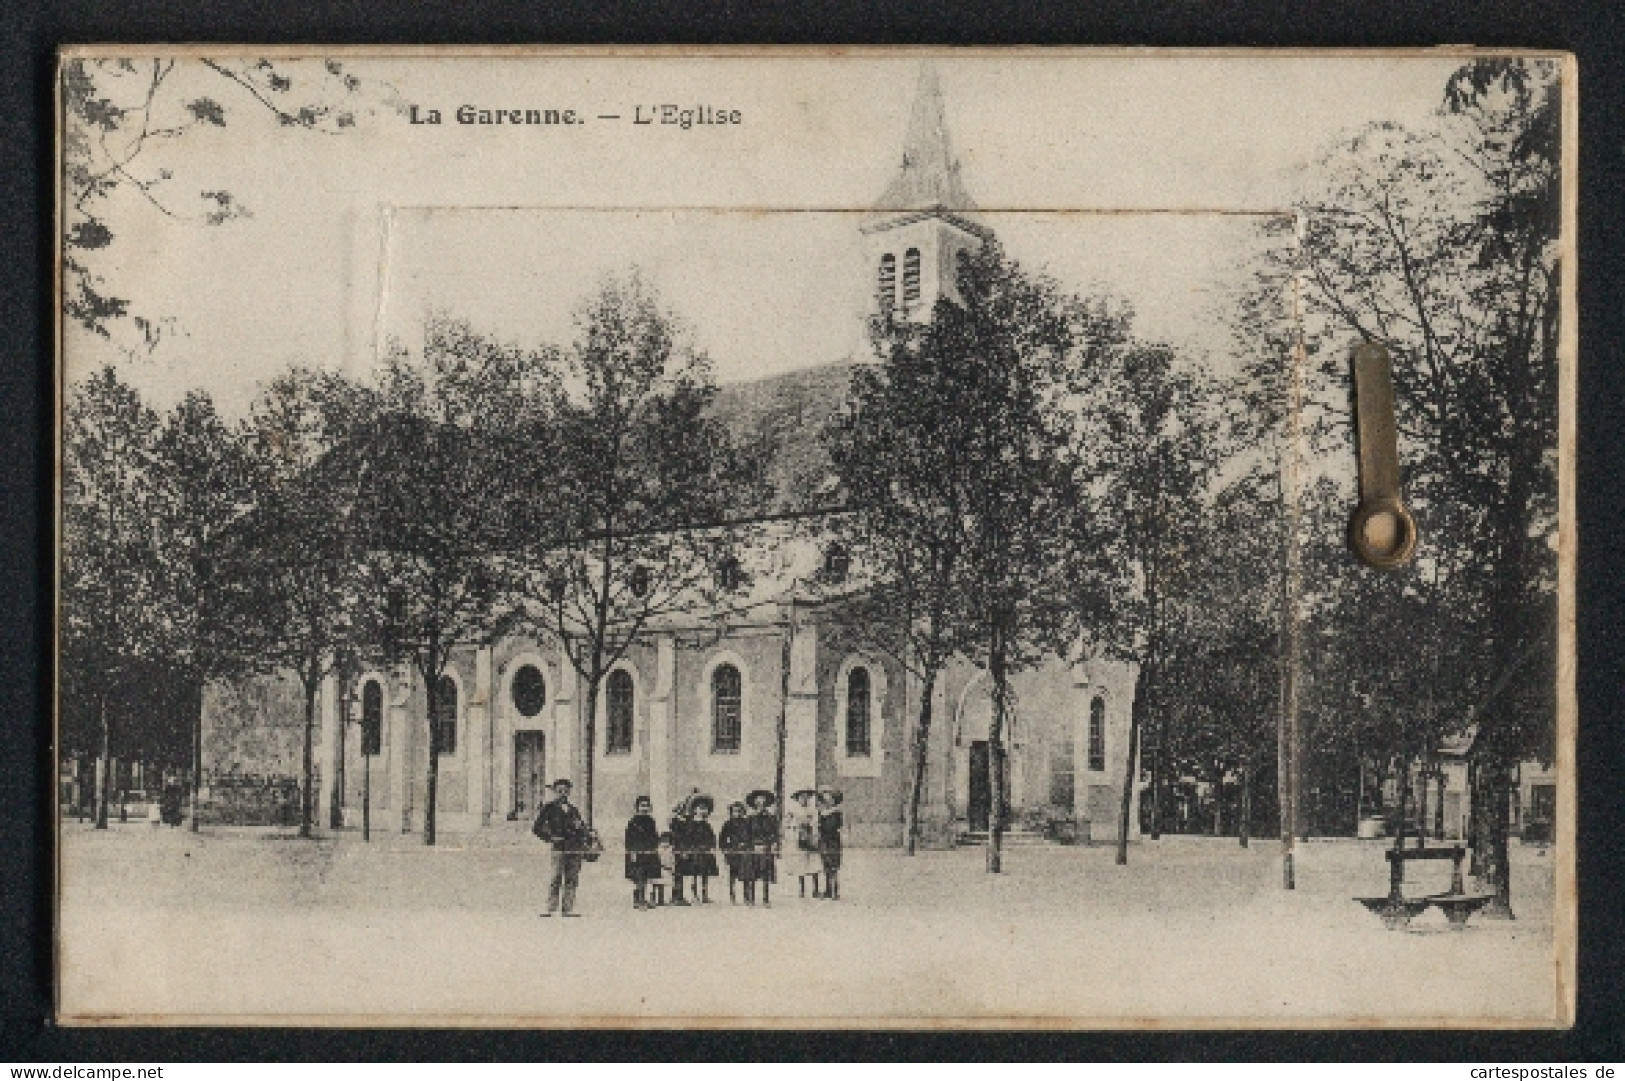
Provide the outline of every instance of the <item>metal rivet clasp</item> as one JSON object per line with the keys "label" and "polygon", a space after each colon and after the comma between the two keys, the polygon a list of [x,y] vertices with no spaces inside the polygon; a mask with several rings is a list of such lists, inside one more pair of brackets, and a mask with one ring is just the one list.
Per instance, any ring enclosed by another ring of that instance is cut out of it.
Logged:
{"label": "metal rivet clasp", "polygon": [[1417,538],[1416,523],[1401,500],[1391,364],[1388,348],[1377,342],[1366,342],[1355,350],[1353,362],[1355,378],[1360,501],[1351,526],[1351,545],[1363,561],[1377,568],[1392,569],[1407,563],[1415,553]]}

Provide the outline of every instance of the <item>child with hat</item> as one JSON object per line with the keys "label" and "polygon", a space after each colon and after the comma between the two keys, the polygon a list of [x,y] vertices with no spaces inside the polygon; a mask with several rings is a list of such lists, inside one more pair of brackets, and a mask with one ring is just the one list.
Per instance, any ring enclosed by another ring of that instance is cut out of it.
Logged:
{"label": "child with hat", "polygon": [[826,786],[818,792],[818,845],[824,876],[824,899],[839,899],[839,872],[841,865],[843,848],[841,834],[845,819],[839,808],[842,802],[842,795],[839,790]]}
{"label": "child with hat", "polygon": [[745,893],[747,905],[755,905],[756,886],[760,882],[763,907],[770,907],[770,886],[776,879],[776,851],[779,841],[779,822],[770,809],[776,801],[775,795],[771,790],[761,789],[750,792],[746,801],[752,810],[747,819],[746,831],[751,848],[746,859]]}
{"label": "child with hat", "polygon": [[693,880],[690,885],[694,895],[702,904],[709,904],[709,880],[719,874],[716,852],[718,842],[716,834],[708,820],[715,804],[711,797],[701,795],[690,800],[690,820],[688,826],[688,874]]}
{"label": "child with hat", "polygon": [[807,883],[811,878],[813,898],[819,897],[819,874],[821,870],[817,829],[819,816],[813,802],[817,794],[814,789],[806,788],[793,793],[791,806],[787,807],[783,819],[782,853],[781,860],[787,876],[792,874],[797,878],[801,898],[807,897]]}

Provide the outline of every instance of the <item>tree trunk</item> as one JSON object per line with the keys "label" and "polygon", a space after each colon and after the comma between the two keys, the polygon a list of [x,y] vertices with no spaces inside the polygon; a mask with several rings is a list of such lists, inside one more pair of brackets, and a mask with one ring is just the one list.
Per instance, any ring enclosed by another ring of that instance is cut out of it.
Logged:
{"label": "tree trunk", "polygon": [[1136,773],[1136,761],[1138,754],[1144,695],[1137,693],[1131,705],[1129,738],[1123,775],[1124,779],[1119,808],[1117,845],[1115,863],[1120,866],[1126,865],[1128,860],[1128,842],[1133,790]]}
{"label": "tree trunk", "polygon": [[991,653],[989,666],[993,691],[993,715],[989,733],[990,811],[986,861],[987,873],[1002,873],[1002,838],[1004,830],[1005,805],[1008,798],[1005,789],[1005,756],[1003,743],[1008,695],[1008,674],[1006,668],[1006,660],[1001,642],[995,645]]}
{"label": "tree trunk", "polygon": [[306,839],[312,836],[314,812],[314,749],[313,744],[316,701],[321,681],[317,677],[304,680],[304,724],[302,758],[303,774],[299,836]]}
{"label": "tree trunk", "polygon": [[440,725],[438,684],[441,677],[429,678],[425,675],[425,682],[428,688],[428,707],[427,712],[429,737],[426,776],[425,808],[423,834],[425,845],[431,846],[437,844],[437,816],[439,740]]}
{"label": "tree trunk", "polygon": [[198,697],[198,707],[194,714],[194,718],[191,790],[190,795],[191,811],[189,829],[193,832],[198,832],[200,828],[201,796],[201,781],[203,757],[203,690],[200,685]]}
{"label": "tree trunk", "polygon": [[1150,840],[1160,840],[1161,832],[1162,800],[1162,773],[1163,739],[1159,731],[1156,748],[1152,754],[1150,785],[1151,806],[1150,815]]}
{"label": "tree trunk", "polygon": [[1252,781],[1253,767],[1251,755],[1243,761],[1241,777],[1241,802],[1238,829],[1239,846],[1243,848],[1249,847],[1250,833],[1250,820],[1252,808]]}
{"label": "tree trunk", "polygon": [[934,689],[936,674],[934,670],[928,673],[923,683],[921,703],[915,734],[912,765],[906,815],[905,850],[908,856],[916,855],[919,832],[919,813],[928,760],[929,737],[932,720]]}
{"label": "tree trunk", "polygon": [[[583,755],[581,766],[581,798],[579,802],[579,809],[587,826],[591,828],[594,822],[595,789],[596,715],[600,687],[605,673],[598,672],[588,679],[579,713],[582,719],[583,737],[582,741]],[[663,813],[663,809],[656,808],[656,814]]]}
{"label": "tree trunk", "polygon": [[109,828],[108,810],[110,801],[112,785],[112,767],[110,755],[110,726],[106,700],[107,696],[104,692],[98,699],[101,726],[100,777],[99,790],[96,797],[95,829],[104,830]]}
{"label": "tree trunk", "polygon": [[1214,811],[1211,835],[1216,838],[1222,835],[1223,772],[1221,768],[1215,771],[1215,777],[1213,789],[1214,795]]}
{"label": "tree trunk", "polygon": [[1480,912],[1483,917],[1494,919],[1515,919],[1510,902],[1510,873],[1509,828],[1511,788],[1506,765],[1491,761],[1481,770],[1486,790],[1485,851],[1483,862],[1483,880],[1493,897]]}

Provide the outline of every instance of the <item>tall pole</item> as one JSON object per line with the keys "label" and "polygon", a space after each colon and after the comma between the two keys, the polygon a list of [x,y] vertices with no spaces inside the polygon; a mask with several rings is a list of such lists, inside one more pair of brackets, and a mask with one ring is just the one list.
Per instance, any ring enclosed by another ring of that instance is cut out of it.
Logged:
{"label": "tall pole", "polygon": [[[1283,532],[1281,621],[1281,680],[1278,725],[1278,783],[1282,853],[1282,888],[1295,890],[1295,841],[1300,829],[1301,747],[1297,699],[1298,631],[1296,595],[1300,574],[1298,543],[1299,493],[1299,450],[1303,368],[1306,362],[1303,340],[1294,341],[1280,467]],[[1294,315],[1301,317],[1302,282],[1294,281]],[[1299,244],[1303,242],[1304,222],[1300,219],[1297,224]]]}
{"label": "tall pole", "polygon": [[775,806],[781,809],[785,806],[785,775],[788,729],[787,713],[791,682],[792,645],[795,628],[795,595],[796,583],[792,582],[789,600],[787,624],[781,647],[781,705],[777,727],[777,747],[774,790],[776,802]]}

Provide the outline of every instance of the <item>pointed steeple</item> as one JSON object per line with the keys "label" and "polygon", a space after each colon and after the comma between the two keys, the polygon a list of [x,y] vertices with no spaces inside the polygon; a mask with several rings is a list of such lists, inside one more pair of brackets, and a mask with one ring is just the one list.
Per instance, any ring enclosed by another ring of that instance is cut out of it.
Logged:
{"label": "pointed steeple", "polygon": [[947,130],[940,85],[934,68],[927,63],[922,69],[905,139],[901,168],[874,208],[881,212],[920,211],[968,212],[976,209],[961,181],[959,163],[952,150]]}

